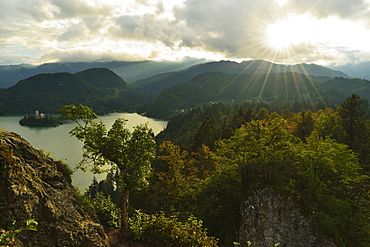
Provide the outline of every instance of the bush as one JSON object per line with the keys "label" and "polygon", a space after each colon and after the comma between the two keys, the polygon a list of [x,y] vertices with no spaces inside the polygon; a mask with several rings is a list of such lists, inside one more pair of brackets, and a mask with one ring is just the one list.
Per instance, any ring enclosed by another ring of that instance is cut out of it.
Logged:
{"label": "bush", "polygon": [[185,222],[180,222],[177,216],[166,216],[162,213],[151,215],[145,214],[137,210],[135,216],[130,219],[130,228],[133,240],[135,240],[144,243],[149,243],[153,246],[165,246],[188,247],[210,247],[217,246],[217,240],[213,237],[207,236],[206,229],[202,229],[202,221],[198,220],[192,216],[188,218]]}
{"label": "bush", "polygon": [[15,220],[12,221],[12,226],[10,226],[8,230],[6,230],[0,229],[0,246],[9,246],[9,244],[12,244],[14,240],[14,236],[19,233],[25,230],[37,231],[37,227],[36,227],[38,223],[34,219],[30,219],[26,221],[26,226],[22,228],[16,229],[14,228],[15,222]]}
{"label": "bush", "polygon": [[98,216],[99,220],[104,227],[107,227],[112,229],[116,229],[120,228],[120,216],[121,214],[119,209],[112,201],[110,195],[106,196],[101,192],[96,193],[96,197],[91,200],[93,206]]}

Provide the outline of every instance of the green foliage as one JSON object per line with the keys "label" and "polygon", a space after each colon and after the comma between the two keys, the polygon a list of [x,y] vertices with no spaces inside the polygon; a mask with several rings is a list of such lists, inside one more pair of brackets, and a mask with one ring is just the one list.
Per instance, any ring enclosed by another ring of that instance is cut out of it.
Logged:
{"label": "green foliage", "polygon": [[220,132],[218,124],[215,118],[206,117],[206,118],[202,123],[202,125],[198,128],[193,141],[193,150],[197,150],[199,148],[203,145],[205,145],[209,147],[212,147],[215,141],[220,138]]}
{"label": "green foliage", "polygon": [[344,101],[338,108],[338,115],[339,115],[341,124],[346,134],[344,139],[344,143],[348,144],[355,152],[359,154],[360,163],[368,174],[370,174],[370,167],[369,163],[370,159],[370,154],[368,151],[370,147],[370,132],[369,123],[368,117],[366,111],[366,105],[364,101],[357,94],[353,94]]}
{"label": "green foliage", "polygon": [[[163,142],[160,146],[158,156],[154,164],[154,172],[150,179],[150,186],[135,195],[135,208],[141,207],[147,212],[165,211],[168,216],[178,211],[178,217],[183,219],[193,215],[202,220],[211,235],[219,238],[221,246],[231,246],[238,239],[236,235],[240,221],[240,205],[254,191],[270,186],[278,193],[291,198],[304,215],[313,218],[316,227],[321,233],[334,240],[338,246],[367,246],[370,241],[370,193],[370,178],[359,164],[358,157],[365,153],[370,143],[370,139],[365,137],[369,130],[369,121],[363,118],[362,133],[351,145],[347,146],[346,132],[343,120],[347,118],[330,108],[316,112],[306,111],[295,113],[288,109],[282,112],[284,117],[275,112],[273,107],[261,110],[256,116],[250,104],[230,106],[215,104],[196,109],[187,114],[176,116],[170,122],[166,130],[157,138]],[[165,141],[174,139],[174,143]]]}
{"label": "green foliage", "polygon": [[[314,215],[319,229],[325,234],[331,237],[338,243],[342,242],[349,246],[361,246],[369,236],[364,228],[369,227],[369,222],[366,218],[369,213],[368,206],[370,201],[366,182],[370,179],[365,175],[361,175],[361,168],[358,164],[355,154],[345,145],[341,144],[330,138],[322,139],[314,133],[305,139],[305,143],[294,137],[292,133],[288,131],[286,120],[279,118],[274,118],[267,121],[252,121],[236,131],[230,139],[218,142],[219,148],[216,152],[219,162],[218,171],[209,179],[209,186],[219,188],[219,184],[226,184],[234,187],[234,191],[240,191],[233,197],[242,199],[247,197],[247,192],[270,186],[293,198],[301,209],[306,215]],[[211,193],[210,197],[221,198],[220,195]],[[351,226],[351,233],[346,229],[345,225]],[[354,191],[364,191],[360,196]],[[352,239],[356,235],[356,242]],[[352,220],[356,217],[357,223]],[[225,203],[225,199],[219,202]],[[233,191],[232,187],[229,192]]]}
{"label": "green foliage", "polygon": [[96,197],[91,200],[92,206],[94,207],[95,211],[98,216],[99,220],[103,226],[113,229],[119,229],[120,227],[120,211],[118,207],[112,202],[110,195],[106,196],[101,192],[96,193]]}
{"label": "green foliage", "polygon": [[[175,156],[169,152],[161,157],[158,166],[169,168],[168,172],[177,171],[173,174],[162,172],[160,176],[154,178],[152,200],[159,202],[154,210],[193,212],[197,217],[202,219],[212,235],[219,237],[222,246],[229,246],[235,239],[239,218],[238,212],[241,202],[246,199],[251,192],[268,186],[272,187],[281,193],[294,199],[297,205],[307,216],[312,214],[317,221],[317,228],[338,242],[348,243],[352,241],[359,246],[366,241],[368,235],[365,229],[369,226],[368,215],[369,198],[367,185],[368,177],[363,175],[355,154],[345,145],[334,140],[342,141],[344,130],[338,113],[331,109],[315,113],[310,111],[301,112],[297,114],[285,111],[286,120],[274,112],[266,117],[265,109],[258,116],[261,120],[251,120],[242,116],[247,116],[248,108],[238,110],[214,105],[210,107],[204,107],[203,110],[218,109],[205,117],[200,109],[186,115],[175,117],[174,122],[170,121],[165,132],[171,133],[170,138],[176,140],[176,133],[181,133],[181,136],[190,135],[198,146],[205,143],[213,147],[214,155],[210,155],[211,160],[204,160],[204,157],[193,153]],[[200,168],[201,164],[213,164],[214,169],[195,180],[191,180],[192,173],[188,171],[190,156],[194,159],[192,163]],[[213,143],[209,141],[210,133],[219,133],[213,140],[222,139]],[[229,137],[222,135],[222,128],[231,130]],[[224,113],[229,114],[229,121],[220,121]],[[358,241],[351,240],[351,236],[358,236]],[[195,190],[184,185],[194,184]],[[241,128],[236,129],[232,127],[233,123]],[[199,121],[196,125],[188,120]],[[350,234],[346,227],[351,226]],[[207,116],[218,116],[213,119]],[[186,127],[192,124],[193,129]],[[176,154],[182,154],[179,149]]]}
{"label": "green foliage", "polygon": [[97,195],[100,191],[101,192],[106,196],[110,196],[114,204],[118,205],[122,204],[119,192],[119,188],[117,186],[118,181],[116,181],[117,179],[116,173],[114,171],[110,171],[109,173],[108,171],[106,178],[98,182],[94,176],[93,181],[86,192],[90,199],[94,199]]}
{"label": "green foliage", "polygon": [[157,247],[164,246],[193,247],[197,246],[202,247],[208,247],[217,246],[217,241],[215,238],[207,236],[207,232],[203,228],[202,221],[198,220],[192,216],[188,218],[185,222],[181,222],[176,216],[166,216],[162,213],[151,215],[145,214],[139,211],[138,210],[131,220],[130,227],[132,238],[143,243],[147,243]]}
{"label": "green foliage", "polygon": [[84,143],[83,150],[83,158],[78,167],[83,170],[88,169],[94,173],[101,173],[111,171],[115,171],[118,186],[122,191],[122,204],[121,230],[124,232],[128,230],[128,215],[129,191],[140,189],[144,187],[148,184],[148,178],[152,171],[151,162],[154,159],[156,151],[155,149],[156,145],[151,131],[147,125],[137,125],[132,132],[125,127],[126,120],[120,118],[115,121],[109,131],[103,122],[97,122],[93,121],[97,116],[89,107],[81,105],[77,106],[72,105],[68,105],[60,109],[62,115],[61,117],[75,122],[78,125],[72,129],[70,133]]}
{"label": "green foliage", "polygon": [[22,228],[15,229],[14,227],[15,223],[15,220],[12,221],[12,225],[10,226],[8,230],[6,230],[0,229],[0,246],[8,246],[8,245],[13,243],[14,239],[14,236],[19,233],[26,230],[34,231],[38,231],[37,230],[38,221],[37,223],[34,219],[30,219],[26,221],[26,226]]}
{"label": "green foliage", "polygon": [[341,120],[337,111],[336,113],[332,108],[328,108],[323,111],[321,110],[316,113],[315,128],[315,129],[319,135],[325,138],[326,137],[330,137],[338,141],[339,142],[343,142],[346,134],[341,124]]}
{"label": "green foliage", "polygon": [[126,119],[117,119],[110,130],[107,130],[103,122],[95,122],[93,121],[97,116],[88,106],[78,106],[69,105],[61,109],[62,117],[73,121],[78,124],[70,133],[78,139],[84,142],[84,158],[78,167],[84,170],[88,169],[96,173],[101,173],[106,172],[109,168],[105,165],[110,165],[112,170],[119,170],[121,178],[125,186],[132,188],[139,187],[147,184],[146,179],[151,170],[150,164],[150,160],[154,158],[155,150],[155,143],[147,125],[137,125],[131,133],[125,126]]}
{"label": "green foliage", "polygon": [[343,127],[348,135],[350,143],[356,140],[354,139],[358,139],[364,134],[366,127],[365,120],[367,119],[367,115],[364,107],[363,106],[364,102],[357,94],[353,94],[345,100],[338,108],[338,113],[341,118]]}
{"label": "green foliage", "polygon": [[297,128],[296,135],[298,137],[302,140],[305,141],[307,137],[311,134],[314,129],[314,125],[313,112],[309,110],[307,111],[303,111],[299,113],[298,114]]}

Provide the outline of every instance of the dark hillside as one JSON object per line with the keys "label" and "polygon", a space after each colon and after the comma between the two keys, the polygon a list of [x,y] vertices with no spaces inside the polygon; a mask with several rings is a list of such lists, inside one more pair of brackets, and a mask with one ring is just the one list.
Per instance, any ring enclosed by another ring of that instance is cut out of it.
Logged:
{"label": "dark hillside", "polygon": [[313,64],[285,65],[276,64],[262,60],[254,60],[250,61],[247,61],[240,63],[229,61],[212,62],[195,65],[184,70],[175,72],[171,72],[155,75],[151,77],[134,82],[132,86],[146,93],[152,97],[158,96],[164,89],[189,80],[200,74],[208,72],[222,72],[232,74],[239,74],[252,75],[256,76],[261,75],[281,73],[294,72],[309,76],[313,80],[319,82],[323,82],[337,76],[348,77],[346,74]]}
{"label": "dark hillside", "polygon": [[147,105],[141,110],[151,116],[168,117],[184,109],[190,109],[204,104],[221,102],[228,103],[247,100],[265,103],[278,103],[299,101],[309,103],[322,101],[321,98],[322,91],[319,84],[314,82],[302,74],[294,73],[277,74],[252,76],[253,75],[243,75],[229,74],[218,72],[207,72],[199,75],[187,82],[179,84],[165,90],[157,97],[153,103]]}
{"label": "dark hillside", "polygon": [[75,74],[83,80],[89,82],[90,85],[99,88],[128,88],[128,83],[125,81],[119,76],[110,70],[105,68],[92,68],[94,69],[89,69]]}
{"label": "dark hillside", "polygon": [[[333,79],[326,82],[322,84],[323,88],[327,90],[333,92],[337,92],[338,95],[343,95],[340,100],[344,100],[348,95],[355,94],[359,95],[362,99],[370,100],[370,81],[368,80],[360,79],[356,78],[352,79],[341,77],[337,77]],[[338,103],[340,102],[335,102]]]}
{"label": "dark hillside", "polygon": [[32,113],[36,110],[48,113],[56,113],[59,108],[67,104],[85,104],[90,106],[100,113],[117,110],[127,110],[139,103],[141,99],[141,95],[133,89],[121,78],[113,72],[107,69],[91,69],[75,74],[65,73],[43,74],[38,75],[22,80],[14,86],[0,91],[0,114],[27,114]]}
{"label": "dark hillside", "polygon": [[149,77],[159,73],[163,73],[171,71],[176,71],[185,69],[192,65],[205,62],[205,60],[192,58],[186,58],[182,60],[174,62],[172,61],[122,61],[100,62],[84,62],[62,63],[48,63],[37,66],[27,64],[0,66],[0,87],[8,88],[14,85],[19,81],[35,75],[47,73],[58,73],[63,72],[74,73],[93,68],[105,68],[110,69],[130,83],[140,79]]}

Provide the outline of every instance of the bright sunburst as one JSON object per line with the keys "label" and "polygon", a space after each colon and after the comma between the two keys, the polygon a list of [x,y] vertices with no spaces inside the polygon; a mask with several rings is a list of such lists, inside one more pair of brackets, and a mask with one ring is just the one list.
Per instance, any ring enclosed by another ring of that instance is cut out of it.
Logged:
{"label": "bright sunburst", "polygon": [[279,50],[286,48],[292,44],[292,39],[290,31],[285,26],[284,28],[284,24],[276,23],[278,24],[273,24],[269,26],[267,31],[268,39],[268,44],[272,47]]}
{"label": "bright sunburst", "polygon": [[289,0],[275,0],[275,2],[277,2],[280,6],[284,6],[288,1]]}
{"label": "bright sunburst", "polygon": [[304,41],[308,41],[307,30],[307,19],[303,16],[294,16],[296,17],[291,17],[287,20],[278,22],[270,25],[267,30],[268,42],[270,46],[274,48],[279,50],[288,48],[292,45],[304,42]]}

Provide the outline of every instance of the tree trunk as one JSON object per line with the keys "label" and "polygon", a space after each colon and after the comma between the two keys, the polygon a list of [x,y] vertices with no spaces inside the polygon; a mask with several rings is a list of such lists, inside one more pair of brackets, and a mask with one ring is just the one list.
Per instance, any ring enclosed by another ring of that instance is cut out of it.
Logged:
{"label": "tree trunk", "polygon": [[128,216],[129,197],[129,189],[125,188],[122,193],[122,199],[121,218],[121,231],[123,235],[123,236],[127,236],[129,231]]}

